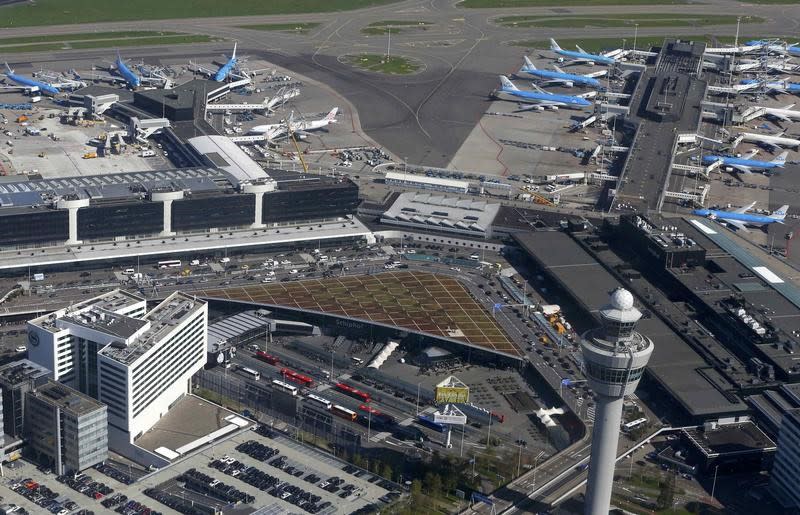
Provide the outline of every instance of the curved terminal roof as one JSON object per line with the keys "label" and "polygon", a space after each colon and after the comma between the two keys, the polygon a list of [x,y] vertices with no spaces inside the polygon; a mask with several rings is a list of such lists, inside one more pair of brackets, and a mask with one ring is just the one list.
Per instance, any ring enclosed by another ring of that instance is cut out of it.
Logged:
{"label": "curved terminal roof", "polygon": [[258,163],[252,159],[235,143],[225,136],[207,135],[192,138],[187,141],[196,151],[209,159],[213,165],[226,171],[240,184],[245,183],[252,183],[275,182]]}

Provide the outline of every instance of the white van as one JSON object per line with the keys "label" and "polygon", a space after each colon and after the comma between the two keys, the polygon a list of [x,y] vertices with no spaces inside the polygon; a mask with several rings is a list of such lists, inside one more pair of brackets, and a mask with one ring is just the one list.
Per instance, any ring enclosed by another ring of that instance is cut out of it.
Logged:
{"label": "white van", "polygon": [[275,281],[275,277],[269,276],[268,277],[264,277],[261,282],[264,283],[270,283]]}
{"label": "white van", "polygon": [[123,273],[126,275],[131,275],[135,273],[135,269],[131,268],[126,268]]}
{"label": "white van", "polygon": [[329,256],[325,255],[321,255],[320,257],[319,255],[319,262],[328,262],[329,260]]}
{"label": "white van", "polygon": [[199,266],[200,264],[200,260],[196,259],[190,261],[190,266]]}
{"label": "white van", "polygon": [[230,262],[230,258],[226,257],[224,257],[220,259],[220,263],[224,263],[222,264],[228,263]]}

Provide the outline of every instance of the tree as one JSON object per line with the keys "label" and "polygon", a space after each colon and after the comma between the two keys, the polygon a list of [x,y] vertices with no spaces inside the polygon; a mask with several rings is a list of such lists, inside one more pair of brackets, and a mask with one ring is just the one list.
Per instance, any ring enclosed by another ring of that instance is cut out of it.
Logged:
{"label": "tree", "polygon": [[660,492],[656,501],[658,509],[664,510],[673,506],[675,495],[675,474],[671,472],[659,483]]}
{"label": "tree", "polygon": [[417,506],[421,506],[422,496],[422,483],[416,479],[412,481],[410,489],[412,505]]}
{"label": "tree", "polygon": [[431,478],[431,483],[429,487],[431,496],[436,497],[434,498],[441,496],[442,492],[442,477],[438,474],[433,474]]}
{"label": "tree", "polygon": [[393,480],[394,473],[392,467],[388,463],[384,463],[381,469],[380,475],[385,478],[389,480]]}

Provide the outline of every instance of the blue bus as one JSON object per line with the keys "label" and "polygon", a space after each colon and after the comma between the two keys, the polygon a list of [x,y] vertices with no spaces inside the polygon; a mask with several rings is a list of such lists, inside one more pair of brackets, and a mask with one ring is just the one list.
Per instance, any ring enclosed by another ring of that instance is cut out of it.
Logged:
{"label": "blue bus", "polygon": [[433,418],[426,415],[419,415],[417,421],[421,425],[433,430],[441,433],[445,432],[447,428],[444,424],[438,423],[433,420]]}

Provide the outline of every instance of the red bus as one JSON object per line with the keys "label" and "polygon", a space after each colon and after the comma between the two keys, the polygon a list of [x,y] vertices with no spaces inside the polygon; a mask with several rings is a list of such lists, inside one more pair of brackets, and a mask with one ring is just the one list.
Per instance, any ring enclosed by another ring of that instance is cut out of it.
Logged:
{"label": "red bus", "polygon": [[390,424],[394,422],[394,417],[393,417],[365,404],[359,405],[359,409],[366,412],[370,414],[372,420],[379,423],[383,423]]}
{"label": "red bus", "polygon": [[283,377],[288,380],[294,382],[303,386],[309,388],[313,386],[313,379],[307,376],[298,373],[287,368],[282,368],[280,372]]}
{"label": "red bus", "polygon": [[267,363],[271,365],[277,365],[280,363],[280,359],[277,357],[269,354],[263,351],[258,351],[254,354],[256,358]]}
{"label": "red bus", "polygon": [[337,383],[336,388],[341,392],[358,399],[365,403],[370,403],[371,399],[370,395],[344,383]]}

